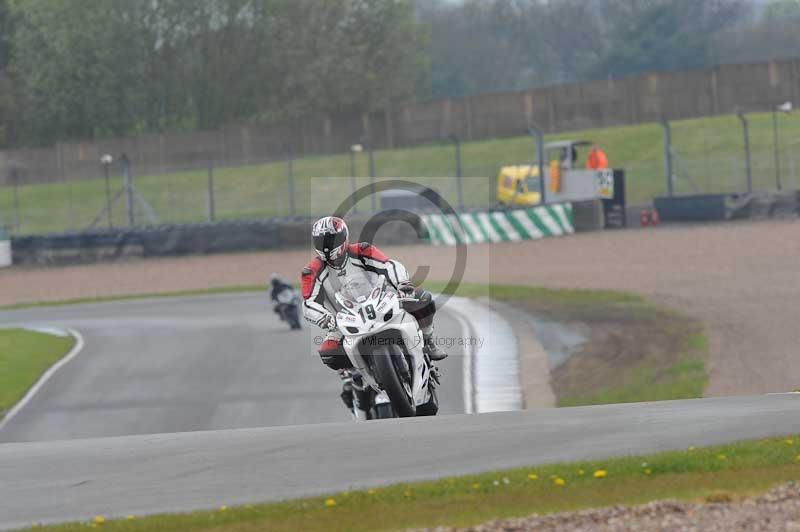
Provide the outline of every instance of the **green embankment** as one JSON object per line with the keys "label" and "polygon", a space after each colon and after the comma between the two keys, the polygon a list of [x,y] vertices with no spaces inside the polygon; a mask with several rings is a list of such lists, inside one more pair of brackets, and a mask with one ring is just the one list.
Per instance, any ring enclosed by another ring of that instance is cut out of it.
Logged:
{"label": "green embankment", "polygon": [[[421,527],[474,525],[492,519],[567,511],[621,504],[639,504],[658,499],[725,501],[760,493],[780,483],[800,478],[800,440],[797,435],[781,438],[736,443],[728,445],[640,456],[531,467],[410,484],[403,484],[278,503],[229,508],[220,499],[218,509],[187,514],[151,516],[108,521],[101,515],[96,518],[104,530],[125,532],[188,531],[212,530],[216,532],[295,531],[347,531],[398,530]],[[86,522],[34,529],[60,532],[86,530]]]}
{"label": "green embankment", "polygon": [[[466,284],[458,288],[458,295],[469,297],[487,297],[508,303],[520,310],[542,318],[562,323],[580,324],[587,332],[587,343],[552,372],[551,381],[559,406],[570,406],[693,398],[702,397],[708,378],[705,365],[708,355],[704,328],[700,322],[673,310],[659,306],[635,294],[596,290],[574,290],[495,285],[490,287]],[[430,283],[432,289],[444,289],[442,284]]]}
{"label": "green embankment", "polygon": [[[673,134],[679,193],[693,190],[685,176],[690,176],[700,191],[730,192],[743,189],[744,163],[742,132],[738,120],[731,116],[673,122]],[[662,134],[658,124],[641,125],[579,131],[549,136],[548,140],[571,138],[595,140],[605,149],[613,166],[626,169],[628,177],[628,201],[632,204],[642,203],[663,192]],[[95,179],[77,182],[24,186],[19,189],[20,227],[14,229],[16,235],[86,228],[105,205],[104,181]],[[259,218],[289,214],[286,164],[280,163],[219,169],[215,173],[216,209],[218,219]],[[467,206],[485,206],[493,203],[494,177],[501,165],[531,162],[534,152],[531,138],[523,137],[466,142],[462,146],[464,197]],[[196,222],[206,220],[207,169],[202,169],[159,175],[143,175],[136,178],[136,189],[147,199],[163,222]],[[350,193],[350,164],[348,155],[303,158],[294,163],[296,213],[317,214],[329,211]],[[412,177],[434,187],[455,205],[456,195],[453,179],[435,177],[454,175],[454,152],[451,144],[441,143],[413,148],[379,151],[375,155],[378,177]],[[751,138],[755,187],[759,189],[774,187],[771,114],[750,115]],[[800,118],[781,115],[779,119],[782,142],[781,163],[785,188],[800,189],[800,161],[794,160],[800,127]],[[12,226],[15,220],[12,187],[0,187],[0,214],[4,223]],[[357,162],[358,186],[368,185],[366,155],[358,155]],[[125,225],[124,206],[119,202],[114,210],[115,224]],[[115,192],[122,184],[116,177],[112,182]],[[369,199],[361,207],[369,208]]]}
{"label": "green embankment", "polygon": [[74,341],[72,337],[61,337],[20,329],[0,329],[0,417],[25,395],[27,391],[46,370],[63,356],[72,348]]}

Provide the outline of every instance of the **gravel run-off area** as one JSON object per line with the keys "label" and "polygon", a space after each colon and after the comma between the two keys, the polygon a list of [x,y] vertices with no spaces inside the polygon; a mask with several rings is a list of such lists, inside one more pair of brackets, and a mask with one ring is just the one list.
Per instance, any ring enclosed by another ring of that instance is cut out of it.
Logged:
{"label": "gravel run-off area", "polygon": [[435,532],[454,532],[458,530],[473,532],[503,531],[508,532],[535,531],[540,532],[560,531],[589,532],[645,531],[658,530],[664,532],[766,532],[800,531],[800,484],[789,483],[777,487],[761,497],[735,502],[697,504],[671,501],[659,501],[640,506],[628,507],[619,506],[575,512],[496,521],[465,529],[439,528]]}
{"label": "gravel run-off area", "polygon": [[[461,251],[465,282],[515,284],[560,288],[594,288],[637,292],[702,320],[709,327],[711,379],[705,395],[732,395],[787,391],[800,386],[800,220],[789,220],[667,227],[587,233],[532,242],[473,246]],[[16,268],[0,271],[0,305],[66,299],[264,284],[270,272],[277,271],[294,280],[312,255],[310,249],[300,250],[137,261],[71,267],[26,269]],[[447,280],[459,260],[455,248],[435,248],[421,245],[383,250],[404,262],[411,271],[429,266],[428,279]]]}

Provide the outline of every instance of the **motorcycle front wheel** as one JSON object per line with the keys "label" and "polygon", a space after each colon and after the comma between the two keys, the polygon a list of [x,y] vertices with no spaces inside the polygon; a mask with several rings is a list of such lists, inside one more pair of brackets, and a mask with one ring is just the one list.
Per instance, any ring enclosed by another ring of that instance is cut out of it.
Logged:
{"label": "motorcycle front wheel", "polygon": [[374,406],[374,419],[389,419],[395,417],[393,409],[391,403],[383,403]]}
{"label": "motorcycle front wheel", "polygon": [[397,368],[398,363],[402,364],[402,355],[397,347],[393,345],[379,346],[372,353],[375,375],[390,399],[395,411],[399,417],[412,417],[416,415],[416,408],[413,401],[410,382],[403,382],[407,379],[402,378]]}

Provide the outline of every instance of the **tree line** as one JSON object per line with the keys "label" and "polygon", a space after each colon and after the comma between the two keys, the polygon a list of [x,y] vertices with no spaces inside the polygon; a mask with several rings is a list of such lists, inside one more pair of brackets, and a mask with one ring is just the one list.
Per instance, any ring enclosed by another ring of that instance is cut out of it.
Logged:
{"label": "tree line", "polygon": [[431,65],[426,84],[419,88],[418,95],[437,97],[522,89],[533,86],[597,79],[619,78],[650,71],[668,71],[700,68],[723,63],[753,61],[800,56],[800,0],[466,0],[456,3],[445,0],[429,0],[418,3],[418,10],[432,31],[426,49]]}
{"label": "tree line", "polygon": [[800,55],[800,0],[182,0],[0,0],[0,146],[45,145],[55,141],[210,128],[243,121],[282,122],[311,114],[371,111],[411,100],[520,89],[538,85],[626,76],[647,71],[696,68],[718,63]]}

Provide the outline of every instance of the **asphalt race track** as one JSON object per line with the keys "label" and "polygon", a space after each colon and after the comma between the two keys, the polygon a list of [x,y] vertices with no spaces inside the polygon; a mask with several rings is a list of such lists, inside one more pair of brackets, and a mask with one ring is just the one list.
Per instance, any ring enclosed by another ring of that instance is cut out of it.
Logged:
{"label": "asphalt race track", "polygon": [[0,527],[14,527],[32,523],[84,519],[99,514],[110,516],[181,511],[296,497],[361,487],[557,461],[597,458],[721,443],[739,439],[764,437],[800,431],[800,394],[708,399],[556,409],[379,421],[364,424],[342,423],[35,443],[0,445]]}
{"label": "asphalt race track", "polygon": [[[314,347],[314,338],[322,332],[308,323],[302,331],[292,331],[271,312],[265,294],[248,293],[172,298],[159,298],[56,307],[46,307],[0,312],[0,326],[57,326],[74,328],[84,337],[85,347],[75,358],[59,369],[40,391],[0,431],[0,442],[37,441],[257,427],[346,421],[350,418],[338,397],[342,386],[336,374],[321,364]],[[450,348],[451,357],[440,364],[444,376],[439,394],[442,413],[464,413],[460,350]],[[459,338],[464,336],[458,321],[442,311],[436,319],[439,336]]]}
{"label": "asphalt race track", "polygon": [[[800,394],[724,398],[464,415],[461,357],[457,351],[443,364],[442,417],[351,423],[338,398],[340,382],[314,354],[312,327],[294,333],[272,316],[261,293],[180,298],[168,298],[0,312],[0,326],[62,326],[79,330],[86,341],[82,353],[62,367],[0,432],[0,486],[0,528],[91,518],[98,513],[109,517],[181,511],[283,499],[393,483],[544,463],[659,451],[800,432]],[[462,337],[461,325],[444,310],[438,320],[440,336]]]}

